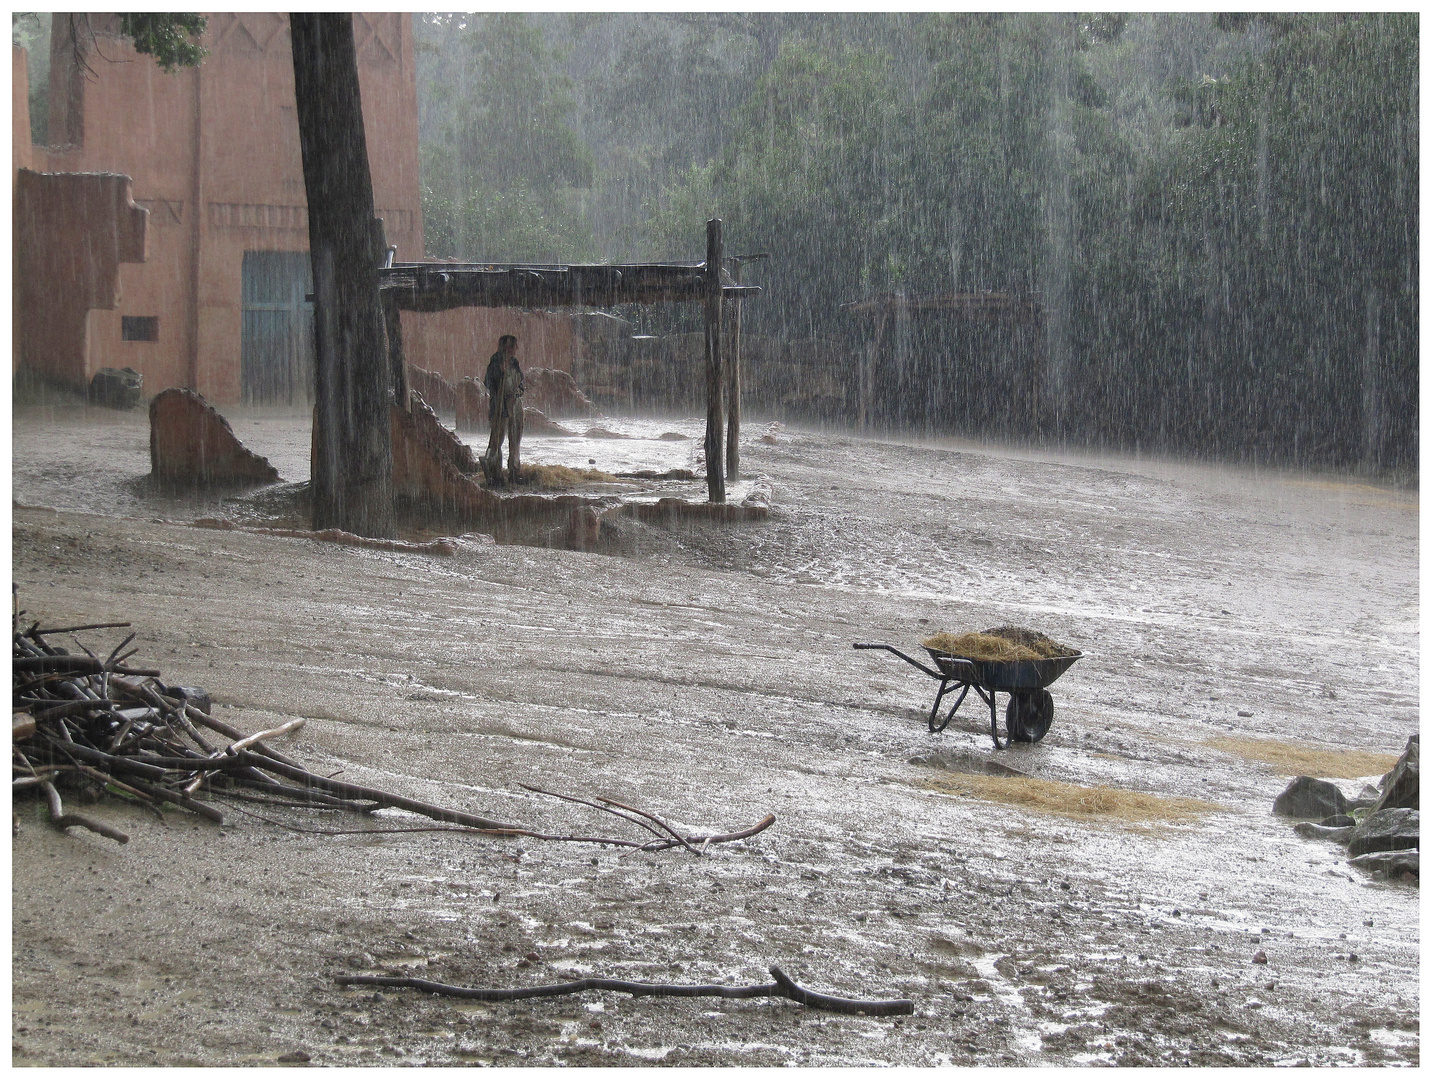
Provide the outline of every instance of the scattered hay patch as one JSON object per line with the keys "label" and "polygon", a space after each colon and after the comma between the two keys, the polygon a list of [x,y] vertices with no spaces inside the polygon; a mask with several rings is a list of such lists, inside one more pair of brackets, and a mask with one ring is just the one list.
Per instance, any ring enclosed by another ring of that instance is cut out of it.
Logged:
{"label": "scattered hay patch", "polygon": [[913,786],[951,795],[1016,806],[1037,812],[1058,814],[1083,819],[1104,819],[1127,823],[1185,821],[1222,809],[1218,804],[1185,797],[1166,797],[1101,785],[1089,787],[1058,781],[1028,777],[1010,777],[960,774],[953,776],[915,779]]}
{"label": "scattered hay patch", "polygon": [[613,475],[596,469],[576,469],[559,465],[522,465],[523,478],[530,484],[543,490],[561,490],[591,483],[620,483],[619,479]]}
{"label": "scattered hay patch", "polygon": [[1209,740],[1206,746],[1270,766],[1279,775],[1304,775],[1322,778],[1352,778],[1385,773],[1395,765],[1398,759],[1396,754],[1384,754],[1338,748],[1324,745],[1276,740],[1263,740],[1227,736]]}

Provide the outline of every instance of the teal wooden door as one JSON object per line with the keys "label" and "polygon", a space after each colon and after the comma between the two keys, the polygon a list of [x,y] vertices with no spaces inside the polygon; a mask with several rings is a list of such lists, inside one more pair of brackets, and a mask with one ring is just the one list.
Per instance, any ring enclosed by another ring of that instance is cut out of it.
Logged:
{"label": "teal wooden door", "polygon": [[242,266],[242,296],[241,379],[244,405],[307,405],[312,402],[314,358],[313,335],[313,304],[304,297],[312,292],[310,261],[306,252],[245,251]]}

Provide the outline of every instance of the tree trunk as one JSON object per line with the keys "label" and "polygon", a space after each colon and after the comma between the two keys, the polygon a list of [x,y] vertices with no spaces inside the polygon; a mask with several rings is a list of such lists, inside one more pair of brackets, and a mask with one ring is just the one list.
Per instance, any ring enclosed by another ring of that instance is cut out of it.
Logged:
{"label": "tree trunk", "polygon": [[374,206],[350,14],[290,14],[298,123],[307,200],[314,287],[316,374],[311,492],[314,529],[341,528],[364,536],[388,536],[393,530],[390,378],[372,243]]}

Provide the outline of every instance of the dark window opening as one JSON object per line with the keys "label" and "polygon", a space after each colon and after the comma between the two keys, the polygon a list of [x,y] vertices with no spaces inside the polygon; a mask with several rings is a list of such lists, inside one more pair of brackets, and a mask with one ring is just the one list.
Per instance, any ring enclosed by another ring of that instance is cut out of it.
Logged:
{"label": "dark window opening", "polygon": [[159,337],[158,332],[158,326],[159,320],[157,316],[122,316],[122,341],[157,341]]}

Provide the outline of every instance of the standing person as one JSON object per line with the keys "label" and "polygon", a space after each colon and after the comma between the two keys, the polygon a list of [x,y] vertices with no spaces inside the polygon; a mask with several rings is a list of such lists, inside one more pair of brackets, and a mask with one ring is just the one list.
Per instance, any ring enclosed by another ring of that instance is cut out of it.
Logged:
{"label": "standing person", "polygon": [[508,442],[509,456],[508,482],[517,483],[520,479],[519,451],[523,425],[523,411],[520,399],[525,390],[523,374],[516,356],[517,337],[509,334],[500,337],[498,350],[490,359],[484,380],[489,396],[489,411],[491,426],[489,445],[485,458],[490,476],[498,482],[502,480],[502,443],[505,435]]}

